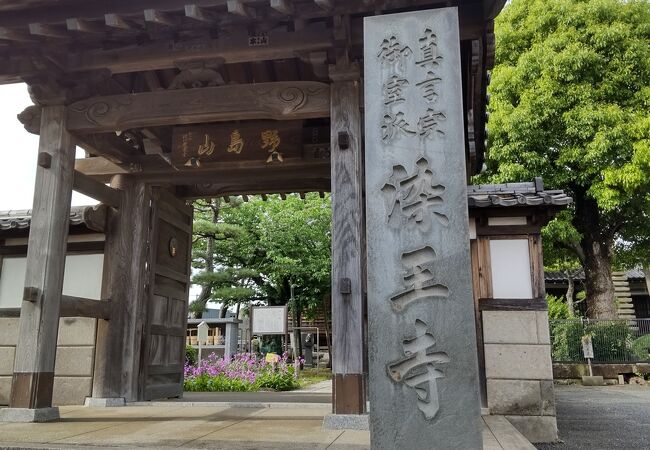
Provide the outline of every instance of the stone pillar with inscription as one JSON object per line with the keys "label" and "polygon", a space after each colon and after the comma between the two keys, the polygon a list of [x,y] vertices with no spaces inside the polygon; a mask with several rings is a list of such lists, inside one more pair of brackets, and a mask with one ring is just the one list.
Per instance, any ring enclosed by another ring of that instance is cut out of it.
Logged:
{"label": "stone pillar with inscription", "polygon": [[370,416],[371,444],[373,449],[481,449],[482,445],[480,421],[479,388],[470,263],[459,30],[457,8],[440,9],[365,18],[364,30],[364,63],[366,152],[365,159],[367,209],[369,358]]}

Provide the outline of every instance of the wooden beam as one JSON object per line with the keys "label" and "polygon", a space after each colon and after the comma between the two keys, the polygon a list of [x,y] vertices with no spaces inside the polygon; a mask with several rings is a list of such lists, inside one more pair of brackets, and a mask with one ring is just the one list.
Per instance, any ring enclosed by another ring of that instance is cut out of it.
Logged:
{"label": "wooden beam", "polygon": [[505,299],[483,298],[479,298],[479,305],[480,311],[544,311],[548,310],[548,306],[545,297],[537,297],[539,298],[525,299]]}
{"label": "wooden beam", "polygon": [[[281,181],[288,177],[307,180],[329,179],[330,162],[326,161],[285,160],[284,163],[271,165],[264,162],[248,161],[241,163],[206,163],[197,168],[174,168],[168,165],[152,170],[147,170],[144,166],[142,171],[134,174],[138,179],[152,183],[167,183],[179,185],[183,184],[212,183],[219,179],[219,183],[241,185],[245,179],[252,180],[259,185],[258,180],[263,177],[266,183]],[[324,189],[320,184],[318,189]]]}
{"label": "wooden beam", "polygon": [[70,37],[65,28],[59,26],[47,24],[37,23],[30,23],[29,28],[30,34],[38,36],[53,38],[66,39]]}
{"label": "wooden beam", "polygon": [[19,42],[36,42],[39,40],[32,35],[26,32],[19,30],[9,28],[5,27],[0,27],[0,40],[5,40]]}
{"label": "wooden beam", "polygon": [[161,41],[121,48],[94,50],[67,55],[66,69],[71,72],[109,69],[113,74],[140,71],[177,68],[175,63],[203,59],[223,58],[226,64],[257,61],[292,58],[314,51],[325,50],[332,46],[331,31],[319,26],[314,26],[299,32],[272,31],[268,32],[268,45],[249,46],[249,32],[237,32],[227,37],[209,40],[169,41]]}
{"label": "wooden beam", "polygon": [[[332,196],[332,321],[333,353],[332,371],[334,379],[333,394],[333,413],[338,414],[363,414],[366,409],[363,369],[364,341],[364,243],[363,162],[358,66],[339,68],[339,72],[351,78],[335,77],[331,87],[331,162]],[[332,76],[337,74],[336,68],[331,71]],[[351,77],[355,72],[355,68],[357,77]]]}
{"label": "wooden beam", "polygon": [[103,157],[99,156],[100,157],[93,157],[77,159],[75,161],[75,170],[102,182],[109,182],[112,177],[116,175],[127,174],[131,171],[128,168],[117,164]]}
{"label": "wooden beam", "polygon": [[85,225],[90,229],[97,232],[102,233],[106,233],[106,227],[109,207],[104,204],[100,204],[93,206],[89,206],[85,208],[82,213],[82,217]]}
{"label": "wooden beam", "polygon": [[178,21],[173,18],[170,14],[163,11],[158,10],[154,9],[145,9],[144,12],[144,18],[145,22],[170,27],[174,27],[178,25]]}
{"label": "wooden beam", "polygon": [[104,18],[106,26],[112,28],[123,30],[136,30],[140,28],[132,21],[124,18],[118,14],[105,14]]}
{"label": "wooden beam", "polygon": [[121,206],[123,193],[116,189],[111,188],[100,182],[96,181],[88,176],[78,171],[74,171],[74,181],[73,186],[74,190],[113,207],[118,208]]}
{"label": "wooden beam", "polygon": [[252,19],[256,17],[256,14],[254,9],[245,5],[241,0],[227,0],[227,9],[228,13],[242,17]]}
{"label": "wooden beam", "polygon": [[108,133],[85,135],[75,135],[74,137],[77,144],[84,149],[92,154],[102,156],[113,162],[120,163],[128,163],[134,159],[134,157],[141,153],[120,137],[113,132]]}
{"label": "wooden beam", "polygon": [[92,396],[103,398],[124,398],[128,401],[137,400],[138,387],[137,382],[140,369],[140,354],[145,306],[145,284],[148,279],[146,269],[148,253],[147,242],[154,238],[149,233],[151,189],[143,183],[136,182],[129,175],[115,177],[112,187],[125,193],[123,207],[118,210],[111,210],[109,214],[104,255],[104,267],[101,297],[111,299],[111,312],[110,321],[98,319]]}
{"label": "wooden beam", "polygon": [[61,299],[60,310],[60,317],[84,317],[109,320],[111,315],[111,300],[96,300],[85,298],[63,295]]}
{"label": "wooden beam", "polygon": [[200,22],[209,24],[217,21],[218,19],[217,15],[195,4],[189,4],[184,7],[186,17]]}
{"label": "wooden beam", "polygon": [[66,115],[64,106],[49,106],[43,108],[41,117],[39,154],[49,154],[51,165],[37,165],[25,279],[25,287],[39,292],[35,301],[22,301],[10,402],[10,407],[35,409],[51,407],[60,306],[62,294],[66,244],[68,235],[70,204],[72,190],[75,149],[72,139],[66,129]]}
{"label": "wooden beam", "polygon": [[140,93],[91,98],[68,106],[68,130],[81,133],[98,133],[135,128],[181,124],[222,121],[262,119],[287,120],[328,117],[329,113],[329,88],[327,84],[316,82],[299,82],[288,82],[261,83],[252,85],[237,85]]}
{"label": "wooden beam", "polygon": [[270,0],[270,7],[275,10],[282,14],[289,15],[293,15],[295,11],[295,7],[290,0]]}
{"label": "wooden beam", "polygon": [[334,7],[334,0],[314,0],[314,2],[317,6],[326,11],[331,11]]}
{"label": "wooden beam", "polygon": [[233,181],[220,183],[211,183],[195,185],[184,185],[179,187],[178,194],[181,198],[188,199],[196,199],[210,197],[227,197],[239,195],[261,195],[262,200],[267,200],[269,195],[280,192],[312,192],[325,189],[330,190],[330,181],[329,176],[323,175],[319,178],[308,177],[300,178],[296,175],[295,177],[286,177],[281,180],[275,180],[263,183],[248,182],[243,179],[238,182]]}
{"label": "wooden beam", "polygon": [[104,26],[92,21],[84,19],[74,18],[67,18],[66,21],[66,27],[68,31],[90,34],[103,34],[106,30]]}
{"label": "wooden beam", "polygon": [[150,70],[142,73],[142,77],[147,85],[150,91],[161,91],[164,89],[160,83],[160,79],[157,74],[155,70]]}

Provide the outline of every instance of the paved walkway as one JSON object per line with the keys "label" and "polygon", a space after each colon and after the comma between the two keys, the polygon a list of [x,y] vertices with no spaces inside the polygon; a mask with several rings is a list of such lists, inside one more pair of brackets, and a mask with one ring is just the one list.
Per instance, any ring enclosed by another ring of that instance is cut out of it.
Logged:
{"label": "paved walkway", "polygon": [[589,387],[577,386],[555,386],[555,391],[559,437],[563,442],[556,444],[538,444],[537,449],[570,450],[607,450],[612,449],[623,450],[650,449],[650,386],[620,386]]}
{"label": "paved walkway", "polygon": [[[131,406],[116,408],[60,407],[61,421],[41,424],[22,424],[0,423],[0,448],[40,449],[135,448],[162,450],[172,448],[195,449],[292,449],[369,450],[369,431],[323,430],[321,426],[324,416],[330,412],[330,405],[291,406],[255,408],[203,406],[184,407],[177,403],[173,404],[168,403],[163,406]],[[484,450],[512,450],[535,449],[501,416],[489,416],[484,418]]]}
{"label": "paved walkway", "polygon": [[305,404],[321,406],[325,404],[330,405],[332,398],[332,384],[329,379],[294,391],[282,392],[269,391],[247,392],[184,392],[182,399],[169,399],[152,402],[139,402],[134,404],[140,406],[147,406],[152,404],[163,407],[165,403],[177,403],[183,406],[222,406],[235,407],[239,406],[250,407],[256,406],[265,407],[278,403]]}

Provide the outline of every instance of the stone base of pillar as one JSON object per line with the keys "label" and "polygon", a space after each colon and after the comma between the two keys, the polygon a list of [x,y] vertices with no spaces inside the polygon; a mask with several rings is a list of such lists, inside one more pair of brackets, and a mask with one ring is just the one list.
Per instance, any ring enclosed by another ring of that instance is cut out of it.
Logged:
{"label": "stone base of pillar", "polygon": [[329,414],[324,417],[322,427],[323,429],[332,430],[369,430],[369,418],[368,414]]}
{"label": "stone base of pillar", "polygon": [[121,397],[111,398],[86,397],[85,401],[84,406],[89,407],[121,407],[126,406],[125,398]]}
{"label": "stone base of pillar", "polygon": [[0,409],[0,422],[28,423],[33,422],[45,422],[56,421],[60,419],[59,410],[57,407],[49,407],[47,408],[30,409],[28,408],[4,408]]}

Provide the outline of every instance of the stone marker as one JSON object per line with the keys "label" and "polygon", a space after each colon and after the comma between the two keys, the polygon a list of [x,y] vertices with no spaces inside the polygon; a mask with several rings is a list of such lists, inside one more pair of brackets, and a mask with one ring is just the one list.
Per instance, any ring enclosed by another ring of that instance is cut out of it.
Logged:
{"label": "stone marker", "polygon": [[482,449],[474,314],[470,262],[461,73],[457,8],[440,9],[365,18],[364,26],[366,177],[367,214],[370,423],[372,449]]}

